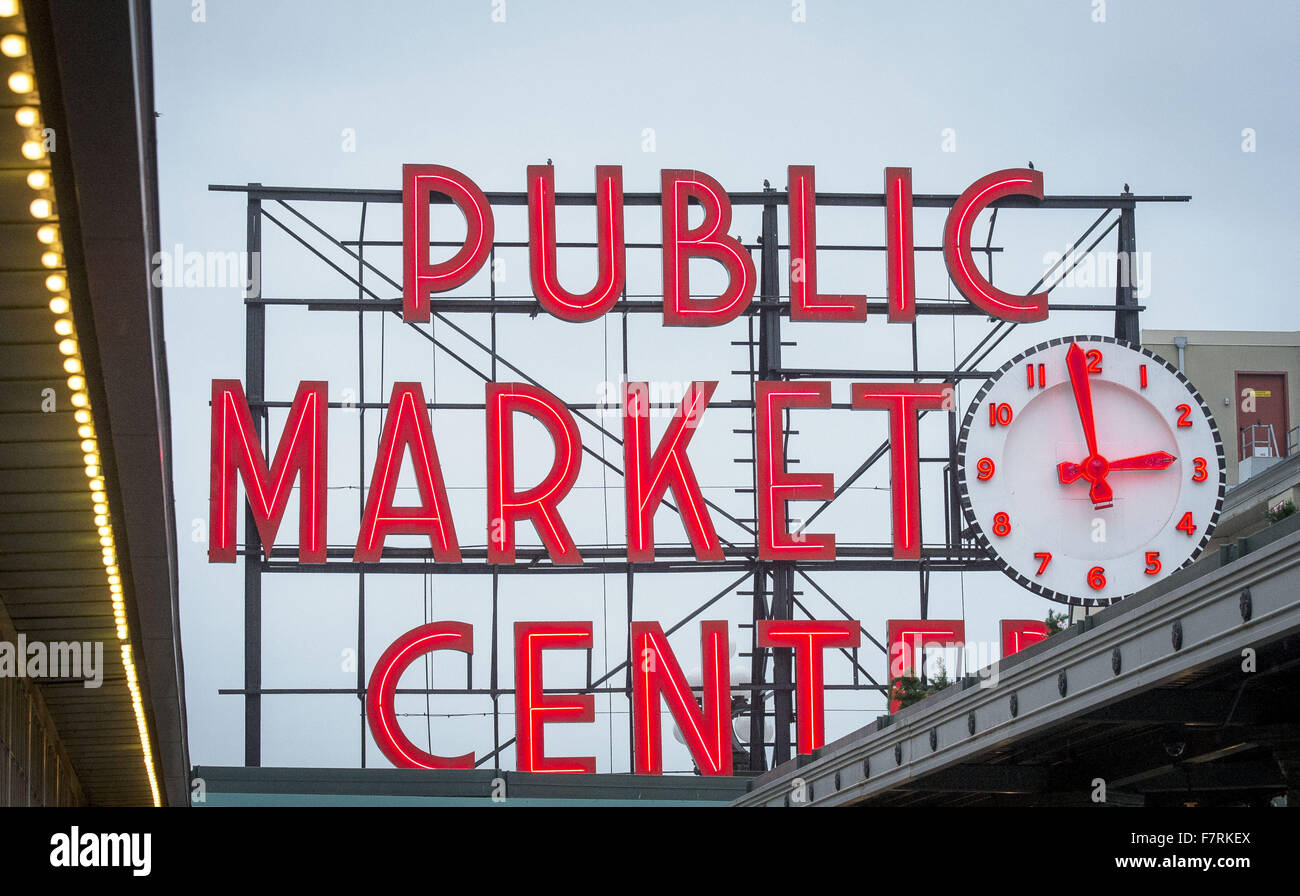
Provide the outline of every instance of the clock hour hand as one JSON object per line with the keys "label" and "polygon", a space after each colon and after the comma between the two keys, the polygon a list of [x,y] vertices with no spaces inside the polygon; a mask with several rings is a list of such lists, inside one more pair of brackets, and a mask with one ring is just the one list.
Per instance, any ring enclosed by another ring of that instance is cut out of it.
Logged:
{"label": "clock hour hand", "polygon": [[[1166,469],[1175,461],[1176,457],[1163,451],[1118,460],[1107,463],[1108,471],[1158,471]],[[1085,474],[1083,465],[1070,462],[1063,462],[1058,465],[1058,476],[1061,484],[1072,484]]]}
{"label": "clock hour hand", "polygon": [[1109,470],[1114,471],[1158,471],[1166,469],[1175,461],[1176,457],[1164,451],[1160,451],[1109,462]]}

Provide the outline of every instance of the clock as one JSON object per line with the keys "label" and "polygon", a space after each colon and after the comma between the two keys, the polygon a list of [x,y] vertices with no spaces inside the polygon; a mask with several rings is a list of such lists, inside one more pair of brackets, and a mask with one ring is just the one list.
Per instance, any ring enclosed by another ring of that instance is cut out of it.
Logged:
{"label": "clock", "polygon": [[958,484],[961,503],[977,541],[1014,580],[1051,600],[1083,606],[1105,606],[1132,594],[1192,562],[1208,542],[1217,523],[1225,490],[1224,448],[1214,418],[1198,392],[1176,368],[1147,350],[1106,336],[1078,336],[1041,343],[1008,361],[979,389],[964,419],[958,442]]}

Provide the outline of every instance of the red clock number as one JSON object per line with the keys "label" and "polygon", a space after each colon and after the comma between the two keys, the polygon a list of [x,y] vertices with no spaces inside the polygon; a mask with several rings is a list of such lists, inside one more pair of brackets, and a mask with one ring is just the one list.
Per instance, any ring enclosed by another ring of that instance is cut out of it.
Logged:
{"label": "red clock number", "polygon": [[1147,365],[1143,364],[1139,367],[1140,377],[1140,387],[1144,389],[1148,387]]}
{"label": "red clock number", "polygon": [[1180,404],[1175,408],[1179,413],[1177,424],[1178,427],[1190,427],[1193,425],[1190,419],[1191,409],[1189,405],[1185,404]]}
{"label": "red clock number", "polygon": [[977,463],[977,478],[981,481],[987,481],[991,479],[995,473],[996,467],[991,458],[983,457]]}
{"label": "red clock number", "polygon": [[999,512],[994,515],[992,528],[995,535],[1002,537],[1009,535],[1011,531],[1011,524],[1009,516],[1006,512]]}
{"label": "red clock number", "polygon": [[1045,364],[1036,364],[1031,363],[1026,365],[1027,375],[1027,386],[1030,388],[1043,388],[1046,386],[1045,373]]}
{"label": "red clock number", "polygon": [[1006,426],[1013,420],[1013,412],[1011,406],[1006,403],[995,403],[989,404],[989,424],[991,428],[1000,425]]}
{"label": "red clock number", "polygon": [[1192,536],[1197,527],[1194,525],[1192,512],[1189,511],[1184,514],[1176,528],[1186,533],[1189,537]]}
{"label": "red clock number", "polygon": [[1033,556],[1041,562],[1035,575],[1039,576],[1043,575],[1052,559],[1052,554],[1049,552],[1036,552]]}
{"label": "red clock number", "polygon": [[1148,551],[1146,554],[1146,566],[1144,571],[1146,575],[1151,576],[1158,575],[1162,568],[1162,565],[1159,559],[1159,551]]}
{"label": "red clock number", "polygon": [[1207,480],[1208,476],[1206,459],[1201,457],[1196,457],[1194,460],[1194,472],[1192,478],[1192,482],[1203,482]]}
{"label": "red clock number", "polygon": [[1105,572],[1104,568],[1098,566],[1090,569],[1088,573],[1088,585],[1095,590],[1101,590],[1105,588],[1106,584]]}
{"label": "red clock number", "polygon": [[1095,349],[1087,350],[1086,356],[1087,362],[1086,372],[1090,374],[1102,374],[1102,351]]}

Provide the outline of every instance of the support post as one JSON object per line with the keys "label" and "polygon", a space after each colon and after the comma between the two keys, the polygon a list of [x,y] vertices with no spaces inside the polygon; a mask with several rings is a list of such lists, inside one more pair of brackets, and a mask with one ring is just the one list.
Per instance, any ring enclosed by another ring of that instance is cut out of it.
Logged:
{"label": "support post", "polygon": [[[262,545],[251,507],[245,507],[245,555],[244,559],[245,591],[244,611],[245,767],[260,767],[262,658],[262,583],[261,579]],[[265,452],[267,448],[267,410],[262,404],[265,400],[265,306],[256,302],[246,303],[246,361],[245,386],[254,423]],[[261,184],[250,184],[247,214],[247,278],[246,298],[260,298],[261,200],[250,191]]]}
{"label": "support post", "polygon": [[[764,192],[774,201],[764,203],[762,217],[760,294],[762,306],[759,315],[759,380],[773,380],[781,377],[781,341],[780,272],[778,226],[778,207],[775,201],[775,190],[765,184]],[[791,759],[790,729],[793,722],[792,653],[791,648],[772,648],[773,711],[775,731],[773,759],[774,766]],[[793,572],[788,562],[759,563],[757,581],[762,581],[765,573],[771,576],[772,584],[770,619],[791,619],[793,610]],[[759,597],[760,586],[756,583],[755,598]],[[761,718],[758,722],[761,742]],[[757,498],[757,480],[755,476],[755,492]]]}
{"label": "support post", "polygon": [[[1135,233],[1135,207],[1131,204],[1120,210],[1118,233],[1118,252],[1116,278],[1116,288],[1115,337],[1135,345],[1141,345],[1140,324],[1134,285],[1137,259]],[[1123,196],[1131,198],[1132,194],[1126,190]]]}

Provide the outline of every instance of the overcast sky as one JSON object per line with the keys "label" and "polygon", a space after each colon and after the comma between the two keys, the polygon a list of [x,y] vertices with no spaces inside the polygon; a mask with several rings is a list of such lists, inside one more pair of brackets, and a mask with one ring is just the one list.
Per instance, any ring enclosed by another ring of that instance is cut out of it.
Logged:
{"label": "overcast sky", "polygon": [[[1049,194],[1191,194],[1192,203],[1139,207],[1135,233],[1148,277],[1143,328],[1300,330],[1290,277],[1298,217],[1293,194],[1299,8],[1294,4],[1071,0],[1053,3],[713,2],[251,2],[167,0],[153,5],[162,246],[206,253],[244,250],[245,208],[240,194],[207,192],[211,183],[398,189],[403,162],[441,163],[463,170],[485,190],[523,190],[526,165],[554,159],[559,190],[591,190],[595,164],[621,164],[626,191],[657,191],[660,168],[701,168],[732,191],[784,186],[787,164],[815,164],[820,191],[879,191],[885,166],[911,166],[916,193],[957,193],[986,172],[1035,162]],[[211,378],[244,376],[244,311],[239,288],[213,284],[165,289],[191,758],[196,765],[242,765],[242,700],[216,690],[242,686],[242,571],[206,563],[208,400]],[[329,379],[331,399],[386,400],[394,379],[418,379],[438,401],[482,401],[479,381],[395,320],[368,314],[364,383],[358,375],[356,316],[273,310],[268,319],[268,397],[289,400],[299,379]],[[357,580],[352,575],[267,576],[264,653],[266,687],[350,687],[347,650],[355,646]],[[501,320],[502,354],[569,402],[591,401],[623,368],[618,318],[577,326],[543,318]],[[489,681],[490,582],[479,576],[368,576],[367,664],[399,634],[433,617],[476,624],[475,687]],[[623,577],[502,577],[501,684],[512,682],[510,626],[515,619],[595,619],[597,673],[622,659],[627,628]],[[684,333],[643,315],[631,321],[629,368],[635,380],[722,380],[716,401],[745,397],[743,325]],[[350,766],[360,763],[359,705],[352,696],[266,698],[263,764]],[[1042,618],[1052,606],[997,573],[935,575],[930,616],[966,619],[971,640],[996,643],[999,618]],[[788,326],[787,364],[890,368],[908,364],[907,330],[874,318],[865,324]],[[485,542],[481,412],[435,411],[434,425],[462,546]],[[1043,273],[1045,253],[1064,250],[1093,219],[1090,213],[1020,210],[998,217],[998,283],[1022,293]],[[799,414],[792,449],[806,471],[833,471],[840,482],[885,435],[884,415]],[[490,700],[435,698],[403,700],[404,727],[418,745],[448,754],[491,749]],[[691,448],[706,494],[739,516],[748,516],[746,444],[739,415],[711,411]],[[330,544],[354,542],[362,467],[368,479],[380,419],[367,414],[367,456],[358,464],[357,414],[331,414]],[[266,223],[263,294],[280,297],[354,298],[353,287]],[[886,619],[916,613],[916,576],[838,573],[818,580],[882,641]],[[623,543],[621,484],[588,457],[578,487],[563,506],[579,544]],[[596,724],[548,727],[550,752],[597,756],[599,771],[627,771],[627,701],[599,697]],[[888,540],[888,465],[881,464],[813,527],[853,544]],[[730,576],[637,576],[636,618],[672,622],[729,584]],[[921,326],[922,366],[951,366],[984,334],[981,319],[930,318]],[[1023,348],[1063,334],[1112,331],[1106,315],[1060,314],[1017,330],[983,366],[992,370]],[[822,290],[883,294],[880,256],[822,259]],[[822,242],[881,242],[883,214],[861,209],[821,213]],[[852,732],[884,710],[878,695],[838,693],[828,704],[827,737]],[[341,238],[356,238],[359,209],[297,205]],[[631,253],[629,292],[659,293],[658,253]],[[920,297],[948,298],[947,279],[935,253],[917,257]],[[748,641],[749,597],[731,594],[704,614],[733,620],[732,637]],[[548,684],[581,688],[584,663],[578,653],[546,660]],[[928,542],[941,535],[942,488],[936,472],[923,483]],[[528,294],[526,254],[505,252],[501,294]],[[1082,283],[1052,293],[1057,302],[1112,302],[1113,286]],[[399,240],[396,206],[370,207],[367,237]],[[628,211],[628,238],[658,238],[657,208]],[[590,210],[560,215],[560,239],[590,239]],[[917,246],[939,244],[943,215],[917,211]],[[698,627],[691,623],[673,640],[684,666],[698,665]],[[464,682],[464,660],[442,657],[432,664],[441,687]],[[498,210],[498,240],[524,238],[526,223],[518,211]],[[591,270],[589,257],[566,255],[560,278],[577,288]],[[621,466],[621,449],[583,425],[583,440]],[[738,210],[732,232],[753,241],[758,215]],[[667,737],[666,767],[689,769],[687,752]],[[435,335],[485,367],[487,358],[442,329]],[[377,249],[370,257],[397,279],[398,251]],[[683,542],[679,524],[660,515],[660,541]],[[884,656],[863,650],[863,665],[883,676]],[[947,427],[929,425],[922,436],[941,449]],[[847,664],[828,660],[828,680],[845,681]],[[819,615],[829,610],[808,587],[802,599]],[[422,685],[426,669],[417,663],[402,686]],[[480,314],[457,322],[485,337]],[[397,293],[372,276],[366,286],[389,298]],[[292,508],[280,533],[296,537]],[[387,764],[370,743],[369,764]],[[464,293],[487,291],[483,276]]]}

